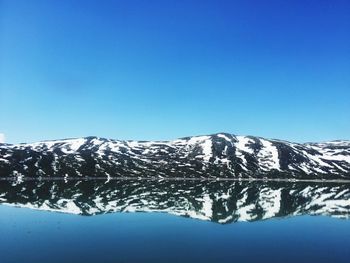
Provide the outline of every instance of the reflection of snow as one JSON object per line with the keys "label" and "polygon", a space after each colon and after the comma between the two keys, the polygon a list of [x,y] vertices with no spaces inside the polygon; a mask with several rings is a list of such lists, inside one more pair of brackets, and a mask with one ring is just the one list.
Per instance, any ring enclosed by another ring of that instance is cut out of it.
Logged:
{"label": "reflection of snow", "polygon": [[182,184],[167,182],[126,181],[121,183],[111,180],[107,184],[104,180],[99,183],[93,181],[90,185],[85,182],[77,181],[74,186],[70,185],[65,186],[58,182],[42,182],[35,184],[28,184],[16,181],[14,186],[0,192],[0,200],[2,204],[41,210],[86,215],[93,215],[117,212],[161,212],[203,220],[224,223],[240,221],[254,221],[277,217],[282,217],[294,215],[327,215],[344,218],[349,218],[350,212],[350,189],[347,185],[337,184],[330,186],[313,184],[309,185],[297,184],[281,184],[265,183],[212,183],[198,182]]}

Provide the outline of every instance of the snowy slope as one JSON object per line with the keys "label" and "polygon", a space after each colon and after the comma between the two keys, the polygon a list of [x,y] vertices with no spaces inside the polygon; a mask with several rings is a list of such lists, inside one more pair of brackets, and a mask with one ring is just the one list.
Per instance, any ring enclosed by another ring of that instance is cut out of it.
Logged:
{"label": "snowy slope", "polygon": [[350,141],[336,141],[320,143],[311,143],[301,144],[250,136],[237,136],[230,134],[220,133],[211,135],[188,137],[170,141],[129,141],[113,140],[94,137],[39,142],[30,144],[0,144],[0,176],[21,178],[28,177],[153,177],[200,178],[260,178],[303,179],[350,179]]}

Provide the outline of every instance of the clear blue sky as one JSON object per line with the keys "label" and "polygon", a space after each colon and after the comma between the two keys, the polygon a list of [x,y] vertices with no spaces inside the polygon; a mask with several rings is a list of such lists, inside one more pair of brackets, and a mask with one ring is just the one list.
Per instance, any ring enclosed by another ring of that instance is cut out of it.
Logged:
{"label": "clear blue sky", "polygon": [[164,0],[154,1],[107,1],[0,0],[0,132],[5,134],[7,142],[12,143],[93,135],[119,139],[171,139],[184,136],[214,133],[223,131],[236,134],[253,135],[303,142],[350,138],[350,1],[297,0],[283,1],[217,1]]}

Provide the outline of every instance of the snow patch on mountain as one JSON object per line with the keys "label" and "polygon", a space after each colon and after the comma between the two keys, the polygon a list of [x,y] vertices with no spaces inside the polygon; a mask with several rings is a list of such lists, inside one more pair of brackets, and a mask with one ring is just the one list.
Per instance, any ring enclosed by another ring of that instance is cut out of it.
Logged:
{"label": "snow patch on mountain", "polygon": [[279,160],[278,149],[269,141],[264,139],[260,139],[260,143],[261,142],[263,147],[260,150],[257,156],[261,167],[264,169],[270,170],[273,169],[280,170]]}

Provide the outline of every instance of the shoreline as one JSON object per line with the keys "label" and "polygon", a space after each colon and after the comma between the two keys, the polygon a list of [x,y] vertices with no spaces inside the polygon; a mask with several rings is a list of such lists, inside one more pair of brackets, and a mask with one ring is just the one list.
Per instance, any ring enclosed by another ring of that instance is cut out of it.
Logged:
{"label": "shoreline", "polygon": [[194,178],[172,177],[39,177],[25,177],[21,178],[13,177],[0,177],[0,181],[21,181],[19,182],[28,181],[83,181],[103,180],[108,181],[122,180],[139,181],[200,181],[218,181],[223,182],[227,181],[248,182],[281,182],[296,183],[300,182],[323,183],[350,183],[350,179],[296,179],[274,178],[228,178],[222,177],[210,178]]}

